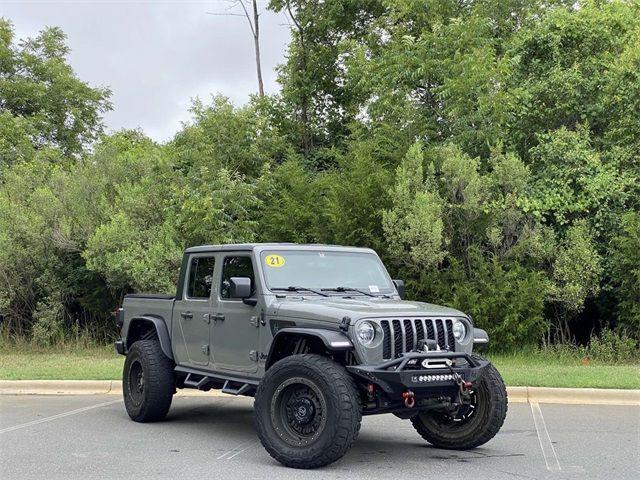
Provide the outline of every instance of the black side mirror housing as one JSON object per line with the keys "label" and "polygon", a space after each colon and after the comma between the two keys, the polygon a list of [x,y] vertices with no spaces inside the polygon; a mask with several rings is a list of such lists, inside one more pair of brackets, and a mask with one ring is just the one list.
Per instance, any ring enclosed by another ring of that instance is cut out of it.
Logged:
{"label": "black side mirror housing", "polygon": [[231,277],[229,280],[230,294],[230,298],[237,299],[243,299],[247,298],[251,296],[251,279],[247,277]]}
{"label": "black side mirror housing", "polygon": [[397,280],[393,280],[393,282],[399,295],[401,299],[405,299],[406,295],[406,293],[405,284],[403,280],[395,279]]}

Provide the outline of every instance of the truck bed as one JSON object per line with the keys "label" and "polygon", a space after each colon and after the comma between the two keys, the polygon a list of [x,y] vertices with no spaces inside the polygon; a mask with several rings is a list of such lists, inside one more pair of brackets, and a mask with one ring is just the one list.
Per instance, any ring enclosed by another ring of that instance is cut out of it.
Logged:
{"label": "truck bed", "polygon": [[125,296],[123,303],[125,322],[135,317],[148,316],[160,317],[164,320],[168,330],[171,331],[171,324],[173,308],[175,297],[174,295],[158,294],[131,294]]}

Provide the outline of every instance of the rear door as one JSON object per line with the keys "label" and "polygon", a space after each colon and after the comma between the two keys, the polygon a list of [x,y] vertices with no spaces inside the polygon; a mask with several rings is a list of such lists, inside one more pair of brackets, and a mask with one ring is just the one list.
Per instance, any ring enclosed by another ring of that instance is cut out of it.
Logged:
{"label": "rear door", "polygon": [[180,339],[178,344],[174,345],[177,363],[199,366],[205,366],[209,364],[210,354],[210,314],[212,310],[212,301],[211,296],[215,267],[215,254],[192,254],[189,259],[184,284],[184,290],[180,299],[175,301],[173,319],[173,339]]}
{"label": "rear door", "polygon": [[249,277],[252,281],[252,298],[257,296],[254,267],[251,254],[247,253],[230,253],[221,255],[222,269],[220,287],[214,297],[214,312],[212,326],[213,361],[217,370],[230,370],[251,373],[257,371],[257,350],[259,331],[259,308],[245,304],[239,299],[230,299],[229,278],[234,277]]}

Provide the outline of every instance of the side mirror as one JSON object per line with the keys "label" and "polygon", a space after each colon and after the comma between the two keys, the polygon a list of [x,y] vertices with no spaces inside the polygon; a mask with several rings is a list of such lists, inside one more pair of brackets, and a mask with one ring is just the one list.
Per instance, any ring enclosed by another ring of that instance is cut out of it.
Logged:
{"label": "side mirror", "polygon": [[406,295],[406,291],[404,281],[402,280],[393,280],[393,282],[399,295],[401,299],[405,299]]}
{"label": "side mirror", "polygon": [[230,294],[230,298],[237,299],[243,299],[247,298],[251,296],[251,279],[247,277],[231,277],[229,280]]}

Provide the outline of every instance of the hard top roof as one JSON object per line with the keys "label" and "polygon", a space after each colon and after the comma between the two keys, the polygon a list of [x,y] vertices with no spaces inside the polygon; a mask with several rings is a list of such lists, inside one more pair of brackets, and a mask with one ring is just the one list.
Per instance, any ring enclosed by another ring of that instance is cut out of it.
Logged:
{"label": "hard top roof", "polygon": [[368,248],[355,247],[335,245],[317,244],[276,243],[245,243],[241,244],[206,245],[189,247],[184,253],[200,253],[222,251],[256,251],[260,252],[264,250],[279,250],[286,249],[293,250],[318,249],[338,251],[362,251],[375,252]]}

